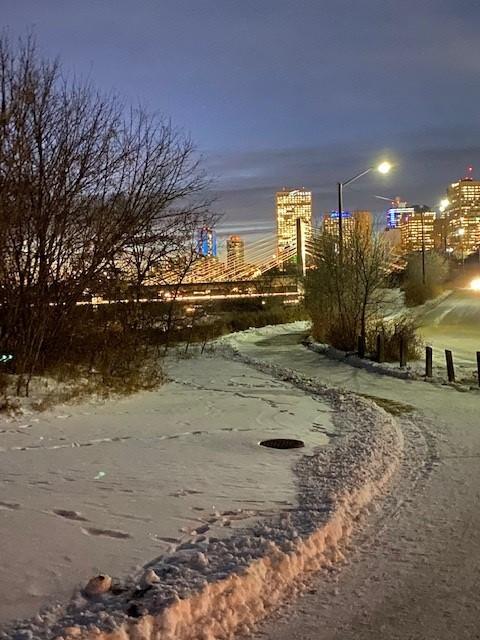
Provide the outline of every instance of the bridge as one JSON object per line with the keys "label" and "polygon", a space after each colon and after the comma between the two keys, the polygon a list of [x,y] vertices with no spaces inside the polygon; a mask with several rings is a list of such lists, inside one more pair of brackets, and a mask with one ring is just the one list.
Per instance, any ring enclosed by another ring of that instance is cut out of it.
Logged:
{"label": "bridge", "polygon": [[[313,263],[316,255],[315,239],[321,232],[321,228],[311,227],[306,229],[302,220],[297,218],[295,234],[291,244],[280,253],[273,253],[272,235],[264,236],[248,247],[248,262],[240,265],[229,266],[212,257],[206,257],[196,261],[180,282],[177,274],[165,277],[162,284],[151,281],[147,288],[153,293],[150,297],[142,298],[139,302],[166,301],[174,300],[189,303],[231,299],[277,298],[294,303],[303,297],[303,281],[308,263]],[[401,257],[391,261],[391,271],[404,267]],[[108,303],[108,300],[97,297],[94,304]]]}
{"label": "bridge", "polygon": [[[161,299],[172,299],[188,301],[211,300],[276,297],[293,301],[298,300],[303,296],[303,281],[308,263],[313,263],[317,252],[315,240],[323,231],[317,227],[306,228],[304,222],[299,218],[296,222],[295,234],[291,244],[280,253],[272,251],[272,235],[264,236],[249,246],[248,253],[249,260],[245,264],[230,266],[219,261],[215,258],[203,258],[197,262],[180,285],[174,282],[157,287]],[[404,259],[398,256],[391,258],[390,271],[402,270],[405,265]]]}
{"label": "bridge", "polygon": [[178,300],[190,301],[253,298],[276,297],[284,299],[298,300],[303,294],[301,282],[305,274],[307,260],[313,253],[312,230],[305,231],[303,220],[297,218],[295,235],[291,246],[286,247],[281,253],[272,252],[272,235],[264,236],[248,247],[248,262],[240,265],[229,266],[220,262],[215,258],[204,257],[196,263],[174,294],[172,285],[166,284],[159,288],[159,293],[165,300],[174,296]]}

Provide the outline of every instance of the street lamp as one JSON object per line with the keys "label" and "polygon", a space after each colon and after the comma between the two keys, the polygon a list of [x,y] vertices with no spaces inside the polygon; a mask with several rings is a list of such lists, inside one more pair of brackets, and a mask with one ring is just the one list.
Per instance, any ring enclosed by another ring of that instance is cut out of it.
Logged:
{"label": "street lamp", "polygon": [[390,163],[388,161],[384,161],[378,165],[377,170],[382,174],[388,174],[392,167]]}
{"label": "street lamp", "polygon": [[420,212],[421,216],[421,230],[422,252],[422,283],[424,287],[426,284],[426,275],[425,252],[425,245],[424,222],[424,213],[423,206]]}
{"label": "street lamp", "polygon": [[[445,222],[441,228],[441,232],[442,238],[444,245],[444,251],[447,252],[447,244],[448,240],[447,225]],[[443,214],[449,206],[450,202],[448,198],[443,198],[439,204],[439,211]]]}
{"label": "street lamp", "polygon": [[445,198],[440,201],[439,208],[440,212],[442,213],[446,210],[450,203],[449,199],[447,198]]}
{"label": "street lamp", "polygon": [[390,162],[384,161],[375,167],[371,167],[357,174],[351,178],[343,182],[337,182],[338,192],[338,220],[339,242],[339,255],[340,261],[342,261],[343,251],[343,223],[342,219],[343,209],[343,188],[356,181],[360,178],[374,170],[376,170],[380,173],[385,175],[391,170],[392,166]]}

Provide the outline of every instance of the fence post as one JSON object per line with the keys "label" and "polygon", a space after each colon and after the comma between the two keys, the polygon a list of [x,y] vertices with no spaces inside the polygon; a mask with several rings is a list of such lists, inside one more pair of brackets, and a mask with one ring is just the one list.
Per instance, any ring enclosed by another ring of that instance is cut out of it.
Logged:
{"label": "fence post", "polygon": [[382,363],[384,362],[384,337],[382,334],[378,334],[377,337],[377,362]]}
{"label": "fence post", "polygon": [[365,340],[363,336],[358,336],[357,341],[357,349],[358,355],[361,359],[365,357]]}
{"label": "fence post", "polygon": [[452,351],[446,349],[445,352],[447,371],[448,381],[451,382],[455,382],[455,378],[454,365],[453,360]]}
{"label": "fence post", "polygon": [[478,381],[480,387],[480,351],[478,351],[476,353],[477,365],[477,369]]}
{"label": "fence post", "polygon": [[426,363],[425,376],[429,378],[433,377],[432,376],[433,368],[433,350],[431,346],[426,346]]}
{"label": "fence post", "polygon": [[405,367],[407,363],[407,345],[405,339],[403,335],[401,335],[400,338],[400,367]]}

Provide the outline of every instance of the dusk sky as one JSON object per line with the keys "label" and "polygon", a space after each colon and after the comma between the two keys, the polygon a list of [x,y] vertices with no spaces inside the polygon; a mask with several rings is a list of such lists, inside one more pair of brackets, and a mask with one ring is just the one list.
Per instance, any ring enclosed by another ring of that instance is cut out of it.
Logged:
{"label": "dusk sky", "polygon": [[283,187],[303,186],[313,189],[315,216],[335,207],[335,182],[345,180],[386,155],[396,163],[395,171],[387,178],[371,174],[345,191],[346,208],[368,208],[380,214],[384,204],[374,195],[401,196],[410,201],[436,206],[448,183],[460,177],[470,163],[480,176],[480,2],[473,0],[30,0],[1,0],[2,21],[14,38],[33,26],[42,53],[60,57],[66,69],[88,77],[103,91],[115,91],[127,99],[171,117],[174,123],[189,131],[205,158],[206,167],[216,180],[217,206],[225,214],[223,229],[273,226],[274,192]]}

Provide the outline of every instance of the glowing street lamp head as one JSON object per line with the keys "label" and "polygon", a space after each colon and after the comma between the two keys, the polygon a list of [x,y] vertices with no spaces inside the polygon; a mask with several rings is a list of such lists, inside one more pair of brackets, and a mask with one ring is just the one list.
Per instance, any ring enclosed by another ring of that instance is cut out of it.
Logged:
{"label": "glowing street lamp head", "polygon": [[440,207],[444,209],[448,207],[450,203],[449,199],[447,198],[445,198],[440,201]]}
{"label": "glowing street lamp head", "polygon": [[457,232],[458,235],[461,236],[465,235],[465,229],[463,228],[459,228]]}
{"label": "glowing street lamp head", "polygon": [[391,163],[384,161],[378,165],[377,170],[382,174],[388,174],[392,167]]}

